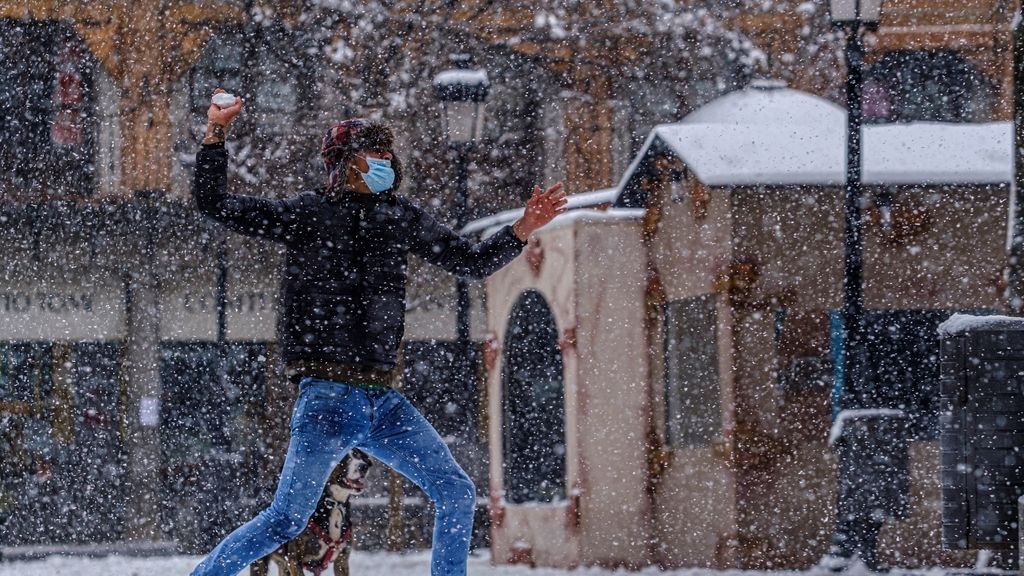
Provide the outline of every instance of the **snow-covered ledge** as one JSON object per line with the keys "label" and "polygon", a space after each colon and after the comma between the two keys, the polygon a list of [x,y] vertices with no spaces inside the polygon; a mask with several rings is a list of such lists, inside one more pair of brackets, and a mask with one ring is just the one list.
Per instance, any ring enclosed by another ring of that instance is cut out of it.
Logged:
{"label": "snow-covered ledge", "polygon": [[870,409],[848,409],[840,411],[832,425],[828,440],[828,445],[832,446],[842,437],[845,425],[849,421],[885,418],[900,418],[905,416],[904,411],[898,409],[884,408],[874,408]]}
{"label": "snow-covered ledge", "polygon": [[941,338],[952,337],[966,332],[982,330],[992,330],[1011,329],[1024,330],[1024,317],[996,316],[978,316],[956,313],[938,326],[938,333]]}

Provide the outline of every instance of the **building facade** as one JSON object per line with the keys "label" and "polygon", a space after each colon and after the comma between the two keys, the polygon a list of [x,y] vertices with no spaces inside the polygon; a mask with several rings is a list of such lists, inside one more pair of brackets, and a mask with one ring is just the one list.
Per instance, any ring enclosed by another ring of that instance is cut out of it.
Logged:
{"label": "building facade", "polygon": [[[493,80],[485,128],[471,175],[470,213],[476,217],[521,205],[534,183],[564,180],[572,193],[617,183],[653,126],[677,119],[760,74],[785,77],[794,85],[834,99],[841,84],[832,75],[836,45],[820,12],[781,3],[772,11],[694,2],[636,16],[617,2],[592,2],[578,12],[553,2],[488,10],[489,3],[463,2],[458,9],[409,3],[366,3],[357,11],[272,1],[76,2],[32,0],[0,3],[0,220],[0,327],[1,510],[3,545],[134,540],[171,540],[195,552],[261,507],[272,489],[282,453],[294,387],[282,377],[276,351],[278,247],[238,237],[199,217],[189,200],[192,162],[209,94],[219,84],[247,97],[247,108],[230,137],[232,191],[276,197],[319,185],[318,136],[333,121],[353,115],[381,116],[396,124],[411,176],[406,194],[450,220],[453,184],[430,80],[451,53],[468,51]],[[1007,118],[1006,3],[977,1],[950,13],[902,4],[871,49],[870,117],[877,120]],[[487,482],[484,368],[473,385],[450,376],[451,341],[455,338],[452,280],[413,261],[407,322],[406,387],[447,433],[466,437],[455,449],[481,486]],[[948,79],[918,103],[914,75],[934,76],[937,69]],[[473,341],[487,338],[482,286],[476,286]],[[638,30],[617,25],[625,20],[644,23]]]}

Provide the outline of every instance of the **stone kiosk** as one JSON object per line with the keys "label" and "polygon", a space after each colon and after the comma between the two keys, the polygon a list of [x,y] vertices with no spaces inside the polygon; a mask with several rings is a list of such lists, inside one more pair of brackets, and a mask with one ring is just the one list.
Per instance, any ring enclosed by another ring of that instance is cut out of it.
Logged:
{"label": "stone kiosk", "polygon": [[[1012,175],[1010,123],[910,123],[867,126],[864,134],[866,209],[864,269],[869,373],[862,391],[845,382],[834,363],[844,344],[841,320],[845,111],[826,100],[771,82],[760,82],[707,104],[678,123],[655,127],[601,211],[580,207],[540,231],[521,257],[487,281],[491,462],[492,537],[495,561],[537,564],[791,569],[812,567],[827,553],[836,523],[836,456],[828,444],[830,425],[844,394],[867,394],[878,408],[903,409],[907,416],[907,511],[882,526],[878,545],[880,562],[896,566],[971,566],[972,556],[943,550],[939,467],[937,325],[953,311],[1001,311],[1009,183]],[[488,220],[491,227],[515,218],[510,214]]]}

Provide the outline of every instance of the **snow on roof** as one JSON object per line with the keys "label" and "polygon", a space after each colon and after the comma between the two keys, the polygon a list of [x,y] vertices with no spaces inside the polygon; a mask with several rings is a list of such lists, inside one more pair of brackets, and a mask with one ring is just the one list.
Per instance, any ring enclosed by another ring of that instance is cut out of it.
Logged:
{"label": "snow on roof", "polygon": [[845,110],[830,101],[802,91],[787,88],[784,82],[774,80],[758,80],[753,82],[745,89],[734,91],[708,103],[687,116],[682,122],[686,124],[726,124],[747,125],[782,124],[826,125],[845,121]]}
{"label": "snow on roof", "polygon": [[657,126],[654,130],[655,138],[674,151],[700,181],[709,185],[800,184],[842,184],[845,175],[842,133],[828,130],[824,125],[799,125],[681,124]]}
{"label": "snow on roof", "polygon": [[[664,146],[675,152],[702,183],[713,186],[798,185],[841,186],[846,180],[846,110],[818,96],[785,87],[784,82],[759,81],[709,103],[677,123],[660,125],[653,129],[616,188],[569,196],[569,209],[615,202],[653,145]],[[863,141],[864,184],[872,185],[1004,184],[1013,181],[1013,134],[1010,122],[974,123],[920,123],[865,125]],[[518,208],[477,220],[462,228],[462,234],[487,231],[515,221],[524,211]]]}
{"label": "snow on roof", "polygon": [[485,86],[489,86],[489,80],[486,71],[482,69],[451,69],[440,72],[436,75],[433,81],[435,86],[444,86],[456,84],[468,85]]}
{"label": "snow on roof", "polygon": [[1012,124],[1008,122],[988,123],[922,123],[873,125],[866,128],[864,137],[865,181],[869,183],[894,184],[939,183],[946,184],[977,184],[1010,183],[1013,178],[1013,135]]}
{"label": "snow on roof", "polygon": [[[660,143],[676,153],[701,182],[710,185],[842,185],[845,181],[846,159],[846,116],[844,110],[822,98],[794,90],[762,83],[725,96],[699,109],[680,122],[656,126],[620,184],[620,190],[627,183],[650,146]],[[865,126],[863,140],[864,183],[878,185],[954,184],[984,184],[1007,183],[1012,179],[1012,125],[1007,122],[987,123],[914,123]]]}
{"label": "snow on roof", "polygon": [[[617,196],[617,188],[608,188],[584,193],[568,194],[566,198],[566,206],[568,210],[594,207],[603,204],[610,204],[614,202]],[[497,213],[493,215],[472,221],[460,230],[460,234],[470,234],[511,223],[523,215],[524,209],[518,208]]]}
{"label": "snow on roof", "polygon": [[[703,183],[710,185],[840,185],[845,181],[846,159],[845,119],[835,125],[787,124],[700,124],[682,123],[654,128],[655,137],[675,152]],[[863,138],[863,183],[879,185],[950,184],[982,184],[1009,183],[1012,178],[1012,125],[1007,122],[987,123],[915,123],[865,126]]]}
{"label": "snow on roof", "polygon": [[1024,318],[1017,317],[990,315],[992,316],[978,316],[963,314],[954,314],[938,326],[938,333],[940,337],[949,337],[972,331],[985,330],[1014,329],[1024,330]]}

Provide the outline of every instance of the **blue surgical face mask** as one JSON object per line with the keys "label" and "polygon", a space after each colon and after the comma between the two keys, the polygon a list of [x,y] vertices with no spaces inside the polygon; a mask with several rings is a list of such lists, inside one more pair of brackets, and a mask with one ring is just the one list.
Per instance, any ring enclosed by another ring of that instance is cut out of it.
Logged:
{"label": "blue surgical face mask", "polygon": [[361,177],[368,187],[373,193],[382,193],[388,190],[393,186],[396,176],[389,160],[367,157],[364,158],[368,165],[368,172],[364,173],[360,172]]}

